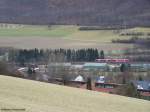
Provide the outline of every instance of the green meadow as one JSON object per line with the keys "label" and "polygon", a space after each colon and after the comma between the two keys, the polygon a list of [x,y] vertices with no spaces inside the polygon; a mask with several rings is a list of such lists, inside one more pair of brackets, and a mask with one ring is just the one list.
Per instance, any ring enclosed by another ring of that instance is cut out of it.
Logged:
{"label": "green meadow", "polygon": [[[52,38],[57,37],[65,39],[76,40],[85,41],[90,41],[107,42],[111,42],[112,39],[125,39],[132,38],[129,36],[120,36],[118,32],[117,34],[115,30],[95,30],[81,31],[79,30],[79,26],[67,25],[66,26],[62,25],[49,26],[49,27],[45,25],[46,26],[34,25],[21,25],[23,26],[14,25],[10,24],[12,25],[7,24],[5,27],[0,27],[0,37],[11,37],[9,38],[18,37],[47,37]],[[150,28],[133,28],[131,29],[127,29],[127,31],[142,32],[150,32]],[[123,29],[122,32],[124,31]]]}

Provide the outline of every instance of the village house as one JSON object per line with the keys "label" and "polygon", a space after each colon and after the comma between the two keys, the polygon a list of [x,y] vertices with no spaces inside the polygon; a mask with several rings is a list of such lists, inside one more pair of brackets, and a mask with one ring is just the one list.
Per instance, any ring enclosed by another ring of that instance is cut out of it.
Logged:
{"label": "village house", "polygon": [[150,81],[132,81],[134,85],[140,93],[141,95],[145,96],[150,97]]}

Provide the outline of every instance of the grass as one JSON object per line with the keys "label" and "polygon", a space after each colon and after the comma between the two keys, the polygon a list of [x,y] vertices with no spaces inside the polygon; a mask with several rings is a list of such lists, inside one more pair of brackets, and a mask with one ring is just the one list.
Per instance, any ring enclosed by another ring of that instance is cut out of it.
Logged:
{"label": "grass", "polygon": [[139,27],[131,29],[130,28],[131,31],[140,32],[146,33],[150,33],[150,28],[146,27]]}
{"label": "grass", "polygon": [[32,37],[36,36],[41,37],[64,37],[74,32],[75,28],[76,27],[70,26],[54,26],[49,28],[46,26],[40,26],[24,25],[26,26],[15,28],[0,28],[0,37],[24,37],[28,36]]}
{"label": "grass", "polygon": [[149,112],[150,110],[150,102],[138,99],[131,98],[120,96],[102,93],[94,92],[89,91],[75,88],[65,87],[57,85],[50,84],[39,82],[21,79],[9,77],[7,76],[0,76],[0,108],[15,109],[26,109],[26,111],[24,112],[125,112],[129,111],[136,112]]}
{"label": "grass", "polygon": [[[21,27],[17,27],[19,26],[13,25],[9,25],[8,23],[8,26],[6,27],[1,27],[0,30],[0,37],[19,37],[48,37],[50,38],[57,37],[65,39],[76,40],[84,41],[86,40],[90,41],[107,42],[111,42],[112,39],[122,38],[123,39],[131,38],[128,36],[121,36],[117,33],[116,33],[112,30],[102,30],[86,31],[82,31],[78,30],[79,28],[79,26],[67,25],[66,26],[62,25],[50,26],[51,27],[46,26],[34,25],[24,25]],[[150,32],[150,28],[132,28],[134,29],[129,29],[129,31],[135,31],[140,32],[138,31],[145,32]],[[17,26],[12,28],[12,27],[7,28],[9,26]]]}
{"label": "grass", "polygon": [[91,41],[106,42],[111,42],[112,39],[119,38],[119,35],[114,33],[112,30],[99,30],[95,31],[77,31],[77,32],[72,34],[69,36],[67,36],[68,40],[70,38],[76,40],[82,40],[82,41],[86,40]]}
{"label": "grass", "polygon": [[[37,48],[41,48],[45,49],[46,48],[51,48],[55,49],[60,48],[68,49],[69,48],[73,49],[86,48],[96,48],[106,50],[113,50],[131,48],[133,47],[133,44],[115,44],[110,42],[114,39],[128,39],[132,37],[130,36],[120,36],[120,35],[117,31],[113,30],[100,30],[84,31],[80,31],[79,28],[81,26],[69,25],[56,25],[48,27],[49,26],[43,25],[24,25],[6,24],[0,24],[0,47],[10,47],[28,49]],[[140,27],[142,28],[134,28],[125,30],[125,31],[130,32],[134,31],[135,32],[141,32],[148,33],[150,32],[150,28],[144,28]],[[142,37],[146,37],[148,36],[144,36]]]}

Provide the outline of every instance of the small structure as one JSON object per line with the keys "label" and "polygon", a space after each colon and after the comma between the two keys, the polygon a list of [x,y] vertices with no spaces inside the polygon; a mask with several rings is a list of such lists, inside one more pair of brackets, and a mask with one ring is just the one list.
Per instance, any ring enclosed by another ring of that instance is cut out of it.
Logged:
{"label": "small structure", "polygon": [[120,64],[110,64],[108,65],[109,67],[109,71],[120,71]]}
{"label": "small structure", "polygon": [[137,88],[138,91],[143,92],[149,92],[150,94],[150,81],[133,81],[133,83]]}
{"label": "small structure", "polygon": [[94,90],[97,91],[102,92],[113,93],[116,88],[120,86],[122,86],[122,84],[112,83],[110,83],[106,82],[106,80],[104,76],[101,76],[97,78],[95,84]]}
{"label": "small structure", "polygon": [[147,65],[143,64],[135,63],[134,64],[130,64],[130,69],[133,71],[138,71],[138,72],[142,71],[146,71],[147,69]]}
{"label": "small structure", "polygon": [[105,83],[105,76],[101,76],[97,78],[96,82],[99,83]]}
{"label": "small structure", "polygon": [[84,88],[84,86],[86,83],[86,82],[83,77],[83,76],[80,75],[75,78],[75,79],[68,82],[68,86],[80,88]]}
{"label": "small structure", "polygon": [[86,63],[83,65],[83,69],[88,70],[102,70],[103,71],[108,70],[109,67],[108,67],[107,63]]}
{"label": "small structure", "polygon": [[17,74],[21,75],[25,78],[29,77],[28,76],[27,72],[28,68],[26,67],[21,67],[17,69],[16,72]]}
{"label": "small structure", "polygon": [[85,82],[83,77],[80,75],[76,77],[74,81],[77,82]]}
{"label": "small structure", "polygon": [[143,98],[146,99],[150,100],[150,81],[132,81],[132,82],[137,89],[140,93]]}
{"label": "small structure", "polygon": [[26,67],[22,67],[18,68],[18,71],[26,72],[28,68]]}
{"label": "small structure", "polygon": [[83,67],[83,65],[77,64],[73,64],[71,67],[71,69],[82,69]]}
{"label": "small structure", "polygon": [[118,87],[118,86],[122,86],[122,84],[112,83],[100,83],[96,82],[95,85],[95,87],[102,88],[112,89]]}
{"label": "small structure", "polygon": [[141,72],[146,71],[150,69],[150,64],[145,64],[137,63],[133,63],[135,64],[130,64],[130,70],[135,71]]}

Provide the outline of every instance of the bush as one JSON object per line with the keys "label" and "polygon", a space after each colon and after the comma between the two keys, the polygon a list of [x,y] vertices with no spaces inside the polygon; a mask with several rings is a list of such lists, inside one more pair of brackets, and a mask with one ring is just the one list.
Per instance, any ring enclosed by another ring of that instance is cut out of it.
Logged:
{"label": "bush", "polygon": [[8,67],[6,63],[2,61],[0,61],[0,74],[3,74],[8,75],[9,74]]}
{"label": "bush", "polygon": [[9,66],[6,62],[2,61],[0,61],[0,75],[12,76],[15,77],[24,78],[24,76],[16,71],[14,67],[13,69],[14,66],[13,65]]}
{"label": "bush", "polygon": [[117,88],[116,93],[117,94],[130,97],[140,98],[140,94],[137,90],[137,89],[134,85],[133,83],[129,83],[129,84],[124,85]]}

